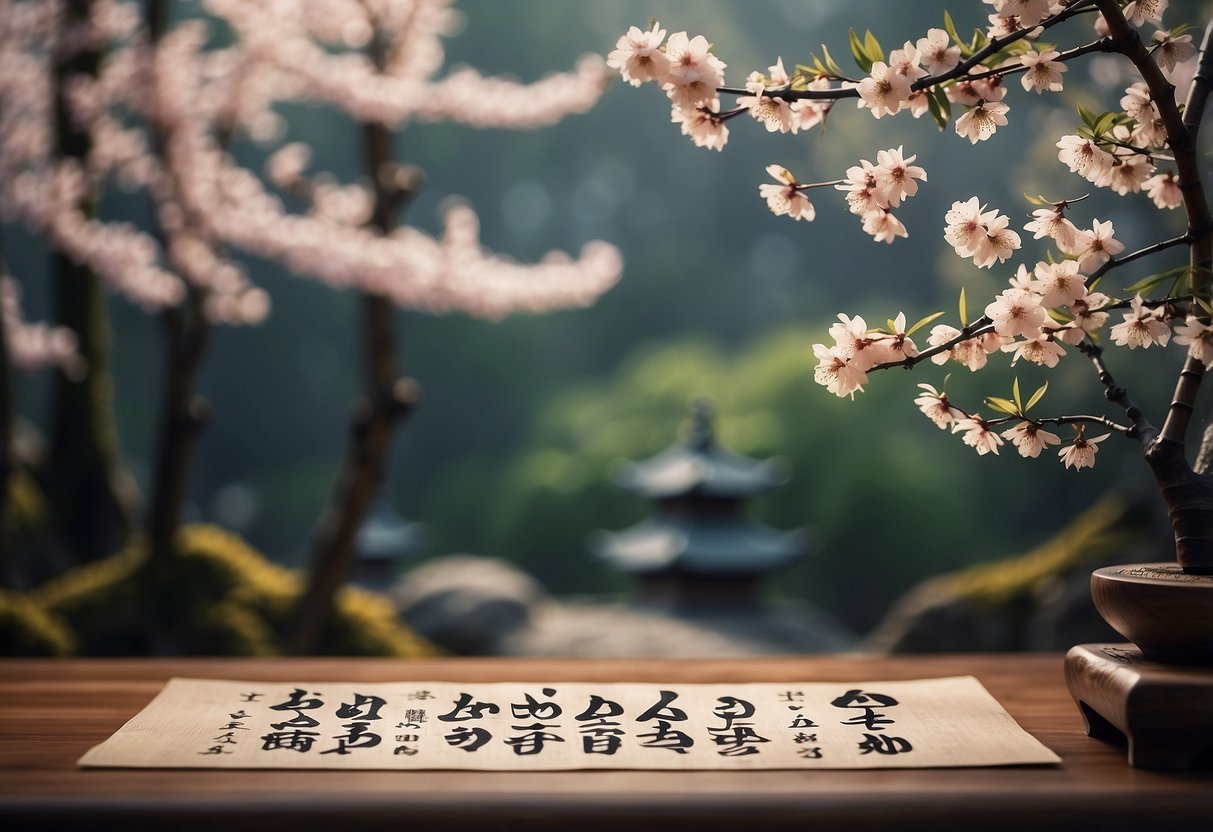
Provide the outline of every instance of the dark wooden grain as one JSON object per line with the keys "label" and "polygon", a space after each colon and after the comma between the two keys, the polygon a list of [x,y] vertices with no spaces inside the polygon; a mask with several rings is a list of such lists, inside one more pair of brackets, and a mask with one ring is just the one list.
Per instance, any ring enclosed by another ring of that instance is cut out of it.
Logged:
{"label": "dark wooden grain", "polygon": [[[1152,774],[1127,767],[1123,750],[1086,737],[1081,718],[1063,683],[1061,656],[932,658],[825,657],[715,661],[526,660],[157,660],[0,661],[0,828],[349,829],[515,829],[606,830],[663,828],[829,830],[981,829],[1213,830],[1213,774]],[[670,681],[674,682],[853,681],[967,675],[976,675],[1020,724],[1063,758],[1060,766],[942,770],[691,772],[618,771],[545,773],[126,770],[77,770],[75,760],[141,709],[170,676],[263,680]]]}

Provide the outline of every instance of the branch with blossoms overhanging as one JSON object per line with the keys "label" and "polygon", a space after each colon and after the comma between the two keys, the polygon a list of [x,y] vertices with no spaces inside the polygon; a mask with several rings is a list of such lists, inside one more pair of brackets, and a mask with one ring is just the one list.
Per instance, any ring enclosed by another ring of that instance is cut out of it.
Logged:
{"label": "branch with blossoms overhanging", "polygon": [[[1111,221],[1092,216],[1087,228],[1075,223],[1086,195],[1061,200],[1030,196],[1031,218],[1022,229],[1054,250],[1034,263],[1020,263],[1004,289],[970,322],[962,289],[957,326],[937,321],[944,313],[929,315],[910,326],[902,313],[882,328],[843,314],[829,331],[833,343],[813,345],[816,381],[838,396],[855,398],[875,370],[955,362],[977,372],[997,353],[1052,369],[1073,349],[1088,359],[1108,401],[1126,414],[1128,425],[1098,414],[1041,417],[1029,412],[1047,392],[1047,383],[1024,402],[1016,379],[1012,397],[986,396],[989,415],[960,407],[943,391],[922,383],[916,403],[940,428],[949,428],[983,455],[1011,440],[1021,455],[1035,457],[1063,440],[1044,426],[1069,426],[1074,436],[1057,454],[1068,468],[1094,466],[1099,444],[1115,432],[1137,441],[1171,508],[1180,562],[1189,570],[1213,571],[1213,483],[1204,467],[1194,469],[1183,459],[1187,428],[1203,375],[1213,364],[1213,309],[1210,298],[1213,225],[1196,158],[1196,134],[1213,75],[1208,29],[1199,55],[1186,26],[1166,29],[1161,22],[1169,0],[982,0],[992,8],[988,28],[963,39],[946,11],[943,26],[886,53],[872,33],[850,33],[850,51],[862,76],[850,78],[823,45],[821,54],[787,72],[781,57],[764,72],[752,72],[742,88],[724,85],[724,65],[703,36],[632,27],[607,59],[631,85],[658,84],[672,102],[672,119],[697,146],[723,150],[731,122],[746,113],[770,132],[796,133],[820,126],[847,98],[878,120],[905,112],[918,119],[926,114],[976,147],[1008,124],[1008,80],[1037,95],[1061,92],[1072,63],[1092,54],[1114,54],[1129,59],[1140,80],[1126,89],[1117,109],[1098,112],[1079,107],[1080,128],[1056,141],[1059,162],[1092,185],[1128,197],[1143,193],[1158,210],[1185,209],[1187,231],[1127,252]],[[759,194],[773,214],[811,222],[818,214],[809,192],[828,185],[844,193],[847,207],[874,241],[892,244],[910,231],[896,214],[928,178],[902,144],[857,161],[837,182],[803,183],[781,164],[767,166],[774,183],[759,185]],[[955,201],[944,217],[943,237],[957,254],[982,270],[1009,264],[1026,245],[1007,214],[976,196]],[[1104,351],[1113,346],[1142,350],[1170,343],[1186,347],[1187,356],[1161,429],[1112,378]],[[1109,288],[1110,272],[1181,246],[1189,249],[1189,262],[1118,289]],[[1082,16],[1094,22],[1094,41],[1072,30]],[[1045,34],[1075,38],[1073,47],[1043,41]],[[736,108],[721,111],[720,95],[738,95]],[[932,323],[922,350],[912,336]],[[1147,43],[1138,31],[1149,23],[1156,29]],[[1177,103],[1176,88],[1188,87],[1186,104]],[[1203,442],[1213,444],[1213,428]]]}

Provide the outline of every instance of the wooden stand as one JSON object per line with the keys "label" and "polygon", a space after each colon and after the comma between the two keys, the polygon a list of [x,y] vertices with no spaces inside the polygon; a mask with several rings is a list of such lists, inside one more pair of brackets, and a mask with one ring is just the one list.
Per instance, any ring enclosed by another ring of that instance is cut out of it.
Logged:
{"label": "wooden stand", "polygon": [[1134,644],[1088,644],[1072,647],[1065,659],[1066,685],[1081,710],[1089,737],[1105,740],[1128,740],[1128,762],[1134,767],[1159,771],[1179,771],[1213,768],[1213,667],[1181,666],[1148,661]]}

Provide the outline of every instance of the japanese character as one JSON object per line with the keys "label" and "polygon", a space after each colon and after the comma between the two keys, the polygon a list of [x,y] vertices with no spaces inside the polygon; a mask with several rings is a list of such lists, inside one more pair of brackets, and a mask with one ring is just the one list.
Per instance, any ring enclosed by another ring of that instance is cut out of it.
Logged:
{"label": "japanese character", "polygon": [[238,711],[229,714],[229,718],[233,720],[241,720],[249,718],[251,715],[242,709]]}
{"label": "japanese character", "polygon": [[666,720],[670,722],[679,722],[687,720],[687,714],[679,708],[668,707],[679,696],[676,692],[662,690],[660,694],[660,700],[647,710],[636,718],[636,722],[646,722],[656,719]]}
{"label": "japanese character", "polygon": [[468,752],[473,752],[488,743],[492,737],[489,731],[479,727],[456,726],[444,738],[448,745],[459,748]]}
{"label": "japanese character", "polygon": [[793,728],[813,728],[820,727],[808,717],[803,715],[797,715],[788,727]]}
{"label": "japanese character", "polygon": [[891,755],[913,751],[911,744],[903,738],[884,735],[864,734],[864,740],[858,744],[862,755],[874,752],[880,754]]}
{"label": "japanese character", "polygon": [[[511,703],[511,713],[515,719],[521,719],[549,720],[554,719],[561,715],[562,711],[561,707],[554,702],[539,702],[529,694],[524,694],[526,702],[522,704]],[[556,695],[556,689],[546,688],[541,691],[545,696],[550,697]]]}
{"label": "japanese character", "polygon": [[197,754],[204,755],[232,754],[231,750],[224,750],[221,744],[210,748],[205,751],[199,752]]}
{"label": "japanese character", "polygon": [[671,727],[671,723],[665,720],[658,720],[656,729],[652,732],[636,735],[639,740],[649,740],[640,744],[644,747],[651,748],[664,748],[679,754],[685,754],[689,748],[694,745],[694,740],[687,734]]}
{"label": "japanese character", "polygon": [[800,731],[793,739],[793,741],[799,744],[810,743],[818,742],[816,734],[806,734]]}
{"label": "japanese character", "polygon": [[814,759],[821,759],[823,755],[820,747],[816,746],[807,746],[796,749],[799,756],[803,758]]}
{"label": "japanese character", "polygon": [[493,703],[472,702],[471,694],[465,692],[460,694],[459,699],[455,702],[452,710],[446,714],[437,716],[438,720],[448,722],[466,721],[476,719],[482,719],[486,711],[491,714],[495,714],[500,711],[500,707]]}
{"label": "japanese character", "polygon": [[[318,699],[303,699],[307,694],[306,690],[296,688],[292,693],[286,702],[271,706],[270,709],[275,710],[309,710],[323,707],[323,702]],[[319,696],[319,693],[313,693],[312,696]]]}
{"label": "japanese character", "polygon": [[[376,696],[365,696],[361,694],[355,693],[353,703],[343,703],[336,712],[336,716],[341,719],[377,720],[381,718],[378,712],[387,703],[383,698]],[[364,711],[364,706],[368,706]]]}
{"label": "japanese character", "polygon": [[716,745],[724,747],[718,753],[722,756],[744,756],[759,753],[759,749],[753,746],[758,743],[765,743],[771,740],[757,734],[749,725],[738,724],[723,728],[708,728],[709,733],[713,735],[713,740]]}
{"label": "japanese character", "polygon": [[353,722],[341,726],[349,730],[347,734],[334,736],[338,743],[337,747],[323,751],[322,754],[334,753],[344,755],[351,753],[349,749],[376,747],[381,741],[381,736],[368,730],[368,722]]}
{"label": "japanese character", "polygon": [[840,724],[847,725],[863,725],[869,730],[883,730],[882,725],[894,724],[895,720],[887,717],[883,714],[876,713],[873,708],[865,708],[863,714],[855,716],[847,720],[841,721]]}
{"label": "japanese character", "polygon": [[731,725],[733,721],[747,719],[755,714],[755,709],[752,703],[730,696],[718,698],[719,705],[714,709],[713,713]]}
{"label": "japanese character", "polygon": [[394,755],[414,755],[418,753],[418,749],[408,746],[402,745],[395,748],[393,752]]}
{"label": "japanese character", "polygon": [[619,728],[610,726],[618,725],[618,723],[608,723],[604,721],[602,726],[586,726],[581,729],[584,753],[593,754],[614,755],[622,745],[621,737],[625,732]]}
{"label": "japanese character", "polygon": [[858,689],[852,689],[831,701],[831,705],[841,708],[871,708],[873,704],[884,707],[891,707],[899,704],[897,700],[889,696],[877,693],[867,693]]}
{"label": "japanese character", "polygon": [[262,750],[266,751],[283,749],[296,751],[301,753],[309,751],[319,734],[318,732],[295,730],[293,731],[283,731],[266,734],[262,737],[263,743]]}
{"label": "japanese character", "polygon": [[542,723],[536,723],[526,726],[513,726],[515,730],[526,730],[528,733],[514,737],[507,738],[504,742],[512,747],[515,755],[526,756],[540,754],[546,742],[565,742],[564,738],[558,735],[547,732],[541,729],[560,727],[553,725],[546,725]]}
{"label": "japanese character", "polygon": [[241,701],[246,702],[255,702],[260,697],[265,695],[262,693],[251,692],[249,693],[243,693],[239,695],[242,697]]}
{"label": "japanese character", "polygon": [[406,728],[419,729],[422,723],[427,721],[426,709],[409,708],[405,710],[404,721],[397,724],[397,728]]}
{"label": "japanese character", "polygon": [[605,699],[595,693],[590,696],[590,703],[583,712],[574,717],[575,720],[581,721],[610,718],[621,716],[624,710],[617,702]]}
{"label": "japanese character", "polygon": [[413,701],[434,699],[435,697],[429,690],[420,690],[408,694],[408,699]]}

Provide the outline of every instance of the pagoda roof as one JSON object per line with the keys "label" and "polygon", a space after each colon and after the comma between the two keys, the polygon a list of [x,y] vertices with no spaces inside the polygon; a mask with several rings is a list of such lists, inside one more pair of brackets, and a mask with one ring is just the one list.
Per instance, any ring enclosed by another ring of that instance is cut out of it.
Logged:
{"label": "pagoda roof", "polygon": [[779,486],[787,480],[786,464],[780,459],[758,460],[728,451],[716,443],[711,422],[711,412],[708,405],[699,402],[696,406],[689,436],[647,460],[625,464],[615,477],[616,484],[649,499],[663,499],[691,495],[727,498],[744,498]]}
{"label": "pagoda roof", "polygon": [[788,563],[804,553],[808,535],[802,530],[780,531],[738,516],[707,517],[700,515],[652,517],[620,532],[600,532],[593,543],[594,553],[622,571],[637,573],[650,573],[673,569],[704,574],[754,574],[766,572]]}

